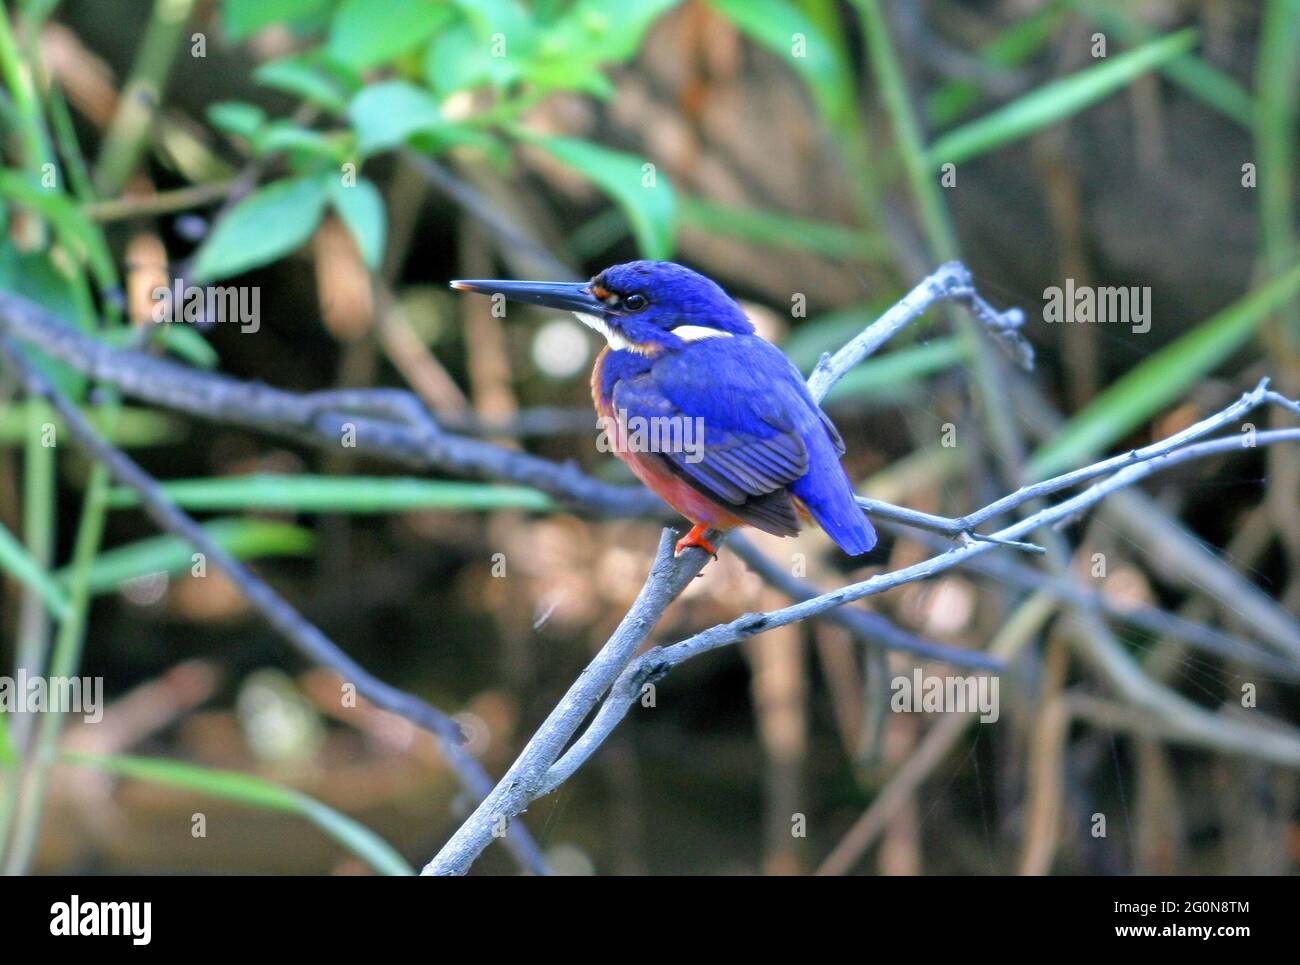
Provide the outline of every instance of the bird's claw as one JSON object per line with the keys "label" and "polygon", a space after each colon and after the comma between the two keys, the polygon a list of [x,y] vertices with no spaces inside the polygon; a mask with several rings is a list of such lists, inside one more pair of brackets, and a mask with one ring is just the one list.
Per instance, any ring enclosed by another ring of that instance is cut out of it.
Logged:
{"label": "bird's claw", "polygon": [[714,546],[704,538],[704,534],[709,529],[705,525],[696,525],[685,535],[676,542],[674,552],[674,557],[680,557],[685,550],[692,548],[702,549],[710,555],[715,561],[719,556]]}

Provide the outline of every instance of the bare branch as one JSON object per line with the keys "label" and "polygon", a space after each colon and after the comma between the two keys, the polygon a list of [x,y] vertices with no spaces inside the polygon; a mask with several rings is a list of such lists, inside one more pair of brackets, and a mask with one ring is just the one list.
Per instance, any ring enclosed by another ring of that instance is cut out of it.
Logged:
{"label": "bare branch", "polygon": [[1249,412],[1267,403],[1273,403],[1300,415],[1300,408],[1296,403],[1268,389],[1269,380],[1265,378],[1250,392],[1226,408],[1158,442],[1022,488],[978,510],[961,517],[951,518],[928,514],[859,496],[857,502],[869,512],[886,519],[954,535],[969,533],[974,539],[982,538],[973,531],[977,526],[1034,500],[1092,480],[1127,466],[1146,461],[1179,446],[1203,437],[1236,421]]}
{"label": "bare branch", "polygon": [[862,332],[833,355],[824,354],[808,381],[809,391],[819,403],[846,373],[872,354],[902,329],[916,320],[937,302],[952,301],[964,305],[993,337],[1009,349],[1020,364],[1028,369],[1032,364],[1032,350],[1019,331],[1024,321],[1023,312],[1015,308],[1000,313],[992,308],[975,291],[969,270],[958,261],[945,264],[924,279]]}
{"label": "bare branch", "polygon": [[[824,613],[825,618],[849,631],[857,637],[883,649],[909,653],[923,658],[945,662],[953,666],[1000,672],[1006,669],[1004,662],[986,653],[941,644],[918,637],[903,630],[882,615],[865,610],[837,608]],[[757,574],[767,583],[798,602],[819,596],[819,591],[812,585],[795,577],[760,551],[743,533],[732,533],[726,544]]]}
{"label": "bare branch", "polygon": [[[1274,654],[1249,641],[1153,606],[1120,604],[1098,592],[1085,589],[1068,580],[1026,565],[1011,558],[986,554],[962,564],[965,568],[1022,589],[1046,591],[1055,598],[1103,615],[1116,622],[1138,628],[1154,634],[1180,640],[1201,651],[1263,671],[1279,679],[1300,682],[1300,663]],[[913,533],[908,536],[938,552],[946,548],[941,538],[923,533]]]}
{"label": "bare branch", "polygon": [[[8,337],[0,336],[0,356],[20,375],[31,395],[44,398],[64,421],[75,442],[93,459],[105,465],[114,479],[136,491],[146,512],[162,529],[180,536],[222,570],[266,620],[306,658],[337,673],[344,681],[355,685],[358,693],[378,707],[401,716],[434,734],[448,763],[469,792],[480,799],[492,788],[490,779],[477,760],[465,750],[460,729],[447,715],[420,699],[380,680],[351,658],[250,569],[204,531],[188,514],[178,508],[142,468],[98,434],[80,408],[63,395],[25,356]],[[546,865],[539,849],[523,827],[513,829],[509,846],[524,868],[537,873],[546,873]]]}
{"label": "bare branch", "polygon": [[[718,625],[670,646],[653,648],[633,661],[624,670],[591,726],[546,776],[539,793],[547,793],[572,774],[608,736],[626,714],[645,683],[659,679],[676,666],[693,657],[743,641],[765,631],[817,616],[846,603],[937,575],[996,548],[995,544],[973,543],[926,561],[773,611],[744,615],[729,623]],[[1135,466],[1095,486],[1068,503],[1046,509],[998,534],[1011,538],[1054,523],[1097,502],[1116,489],[1134,483],[1152,473],[1181,462],[1241,447],[1238,439],[1223,439],[1197,444],[1174,453],[1164,462],[1150,462]],[[1288,735],[1289,745],[1267,742],[1252,744],[1247,740],[1232,740],[1233,749],[1283,763],[1300,763],[1300,734]],[[1259,433],[1260,446],[1285,441],[1300,442],[1300,428]],[[1180,733],[1186,736],[1189,730],[1181,728]]]}
{"label": "bare branch", "polygon": [[[575,465],[562,465],[482,440],[429,430],[431,418],[417,397],[405,390],[387,389],[299,394],[194,369],[138,351],[114,348],[73,329],[44,308],[11,292],[0,291],[0,334],[7,334],[134,398],[224,424],[248,426],[337,451],[347,425],[354,427],[356,446],[351,451],[382,456],[407,465],[439,469],[458,474],[509,480],[538,488],[561,501],[612,516],[667,516],[664,505],[645,488],[606,484],[582,473]],[[413,412],[421,413],[417,425],[407,421]],[[397,402],[404,395],[410,403]]]}

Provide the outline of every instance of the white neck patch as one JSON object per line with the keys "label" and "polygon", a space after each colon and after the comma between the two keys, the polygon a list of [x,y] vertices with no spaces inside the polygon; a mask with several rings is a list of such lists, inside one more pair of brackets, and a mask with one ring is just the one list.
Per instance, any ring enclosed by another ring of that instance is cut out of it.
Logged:
{"label": "white neck patch", "polygon": [[[610,348],[617,350],[626,350],[644,354],[646,350],[630,341],[612,328],[602,317],[586,313],[574,312],[573,314],[585,325],[604,336]],[[691,325],[683,325],[672,329],[671,333],[686,343],[712,338],[720,338],[733,337],[733,333],[707,326]]]}
{"label": "white neck patch", "polygon": [[681,325],[670,331],[683,341],[690,342],[713,338],[733,337],[733,333],[708,326],[690,325]]}

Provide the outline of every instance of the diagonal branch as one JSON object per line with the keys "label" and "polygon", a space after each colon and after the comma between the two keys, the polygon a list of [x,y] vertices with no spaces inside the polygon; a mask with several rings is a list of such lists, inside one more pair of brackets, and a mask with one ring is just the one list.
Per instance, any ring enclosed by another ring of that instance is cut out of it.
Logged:
{"label": "diagonal branch", "polygon": [[[607,484],[584,474],[576,466],[557,463],[481,440],[443,432],[431,432],[424,417],[415,425],[408,420],[413,411],[425,412],[417,397],[404,390],[391,389],[339,391],[300,394],[191,368],[138,351],[113,347],[75,330],[44,308],[9,291],[0,291],[0,332],[32,346],[131,397],[216,422],[259,429],[336,450],[348,424],[355,428],[355,451],[383,457],[411,466],[435,468],[458,474],[510,480],[535,487],[565,502],[611,516],[664,515],[664,506],[648,489]],[[397,402],[399,395],[410,399],[409,405]]]}
{"label": "diagonal branch", "polygon": [[[763,632],[833,611],[847,603],[934,576],[997,549],[997,542],[970,542],[927,560],[765,613],[747,614],[666,647],[655,647],[621,667],[593,721],[562,757],[558,754],[592,706],[591,693],[604,693],[604,678],[617,663],[607,644],[560,704],[569,708],[561,723],[554,711],[499,785],[424,869],[423,874],[463,874],[491,839],[491,828],[505,826],[535,799],[551,791],[574,773],[610,735],[635,702],[643,687],[692,657],[741,642]],[[1123,467],[1073,497],[994,532],[994,540],[1017,540],[1041,528],[1055,526],[1094,506],[1111,493],[1134,484],[1155,473],[1193,460],[1244,448],[1242,438],[1227,437],[1191,443],[1180,433],[1149,449],[1143,461]],[[1286,764],[1300,763],[1300,733],[1267,731],[1237,722],[1225,723],[1170,692],[1161,692],[1161,704],[1148,708],[1176,727],[1184,738]],[[1259,446],[1300,441],[1300,428],[1259,432],[1253,441]],[[657,563],[642,591],[642,597],[663,600]],[[650,628],[643,625],[647,615],[634,606],[619,631],[634,617],[642,640]],[[585,696],[580,705],[569,702],[576,688]],[[546,749],[556,751],[548,765]],[[665,533],[660,555],[669,540]]]}
{"label": "diagonal branch", "polygon": [[1207,435],[1238,420],[1247,413],[1267,403],[1275,404],[1300,415],[1300,405],[1269,389],[1269,379],[1265,378],[1254,389],[1226,408],[1160,441],[1024,487],[964,516],[951,518],[929,514],[859,496],[857,502],[869,512],[886,519],[952,535],[969,534],[978,539],[974,529],[986,522],[1034,500],[1095,479],[1127,466],[1142,462]]}
{"label": "diagonal branch", "polygon": [[702,569],[708,557],[700,550],[673,557],[674,531],[663,530],[654,562],[639,594],[613,634],[556,705],[502,779],[425,868],[424,874],[463,874],[489,843],[503,832],[537,795],[537,779],[545,773],[614,680],[637,652],[659,620],[665,609]]}
{"label": "diagonal branch", "polygon": [[[888,650],[908,653],[918,657],[945,662],[953,666],[1000,672],[1006,669],[1004,662],[986,653],[937,643],[916,636],[898,627],[882,615],[865,610],[836,608],[824,613],[825,618],[847,630],[858,638]],[[784,568],[767,556],[741,532],[730,535],[726,544],[765,582],[798,602],[815,598],[820,593],[813,585],[793,576]]]}
{"label": "diagonal branch", "polygon": [[[490,790],[490,779],[477,760],[465,750],[460,729],[447,715],[420,699],[377,678],[350,657],[249,568],[205,532],[186,512],[177,507],[141,467],[97,433],[80,408],[60,392],[22,353],[8,337],[0,336],[0,357],[21,376],[31,396],[44,398],[65,422],[74,440],[91,458],[105,466],[116,480],[136,491],[147,514],[164,530],[180,536],[221,569],[265,619],[306,658],[337,673],[345,681],[355,684],[357,692],[377,707],[402,716],[434,734],[448,763],[466,788],[479,799]],[[546,873],[545,861],[535,843],[522,827],[514,829],[508,844],[523,867],[537,873]]]}
{"label": "diagonal branch", "polygon": [[[592,724],[537,785],[537,796],[548,793],[573,774],[609,735],[632,706],[645,684],[661,678],[676,666],[693,657],[741,642],[766,631],[830,612],[843,604],[937,575],[997,548],[994,543],[973,543],[916,564],[772,611],[742,616],[726,624],[718,625],[667,647],[654,647],[624,667]],[[1110,493],[1175,464],[1241,447],[1240,439],[1230,438],[1209,441],[1181,449],[1161,461],[1150,461],[1124,470],[1071,500],[1044,510],[996,534],[1004,538],[1013,538],[1056,523],[1099,502]],[[1185,719],[1172,724],[1185,739],[1194,734],[1213,746],[1224,747],[1281,764],[1300,765],[1300,732],[1268,732],[1242,724],[1203,728],[1192,725]],[[1260,433],[1259,445],[1300,441],[1300,428]]]}

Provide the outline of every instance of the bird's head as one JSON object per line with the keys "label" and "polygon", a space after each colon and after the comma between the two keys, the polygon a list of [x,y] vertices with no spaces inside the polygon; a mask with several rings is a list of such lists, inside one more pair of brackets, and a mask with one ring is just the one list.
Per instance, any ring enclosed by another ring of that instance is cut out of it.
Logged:
{"label": "bird's head", "polygon": [[706,277],[677,263],[641,260],[609,267],[587,282],[568,283],[491,280],[461,280],[450,282],[453,289],[502,296],[506,299],[574,312],[585,324],[604,335],[611,347],[649,354],[678,349],[699,339],[754,334],[753,326],[736,303],[720,286]]}

